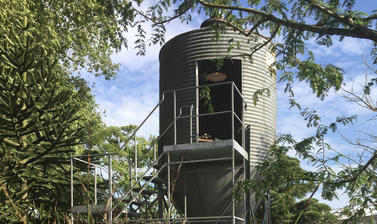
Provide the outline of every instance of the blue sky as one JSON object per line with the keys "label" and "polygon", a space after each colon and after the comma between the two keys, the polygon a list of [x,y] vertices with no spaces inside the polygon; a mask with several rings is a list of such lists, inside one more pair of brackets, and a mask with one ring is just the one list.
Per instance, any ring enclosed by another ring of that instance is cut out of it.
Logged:
{"label": "blue sky", "polygon": [[[146,56],[137,56],[132,44],[135,39],[136,30],[131,30],[126,34],[129,44],[129,48],[113,55],[113,60],[121,65],[116,79],[110,81],[88,75],[84,75],[90,83],[94,83],[93,93],[101,111],[105,111],[101,119],[108,125],[115,125],[119,126],[131,124],[139,124],[156,104],[158,101],[159,67],[158,57],[160,46],[148,47]],[[336,150],[356,158],[358,152],[355,147],[345,142],[344,138],[354,140],[359,137],[365,137],[362,132],[376,133],[376,120],[369,120],[374,116],[371,112],[353,103],[348,102],[343,96],[344,92],[331,92],[327,98],[322,101],[315,97],[307,84],[303,82],[296,82],[294,87],[296,98],[302,106],[319,111],[324,123],[332,122],[337,116],[345,116],[358,115],[357,123],[351,126],[341,127],[333,134],[329,135],[326,139]],[[315,45],[313,41],[308,41],[308,47],[314,52],[317,62],[325,64],[332,63],[345,69],[345,89],[361,90],[360,85],[364,83],[366,74],[373,75],[362,62],[369,57],[372,42],[348,38],[338,43],[334,37],[334,45],[329,48]],[[283,89],[284,85],[278,84],[277,89],[278,114],[277,121],[277,133],[292,134],[297,141],[314,134],[314,130],[306,127],[306,122],[300,116],[297,109],[289,109],[289,103]],[[199,28],[201,23],[205,18],[201,16],[195,16],[190,24],[182,24],[176,21],[167,25],[167,40],[177,35],[190,30]],[[140,132],[145,136],[158,133],[158,113],[155,113],[152,118]],[[327,203],[335,209],[344,206],[347,202],[347,197],[341,194],[340,199]],[[375,1],[361,1],[360,9],[366,10],[377,7],[377,3],[372,7],[366,4]],[[302,160],[301,164],[305,168],[311,170],[316,168]],[[340,164],[330,164],[335,171],[339,170]],[[319,193],[315,196],[319,199]]]}

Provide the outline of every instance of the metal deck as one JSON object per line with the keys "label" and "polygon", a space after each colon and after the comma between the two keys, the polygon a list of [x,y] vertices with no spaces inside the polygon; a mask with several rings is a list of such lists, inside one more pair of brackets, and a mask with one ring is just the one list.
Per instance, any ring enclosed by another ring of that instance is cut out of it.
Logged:
{"label": "metal deck", "polygon": [[174,155],[181,156],[185,158],[185,160],[192,160],[213,159],[218,159],[223,158],[232,157],[232,149],[234,148],[237,153],[235,153],[235,159],[244,159],[248,160],[248,153],[236,141],[231,139],[226,140],[216,140],[213,142],[202,142],[185,144],[169,145],[163,147],[163,153],[168,152]]}

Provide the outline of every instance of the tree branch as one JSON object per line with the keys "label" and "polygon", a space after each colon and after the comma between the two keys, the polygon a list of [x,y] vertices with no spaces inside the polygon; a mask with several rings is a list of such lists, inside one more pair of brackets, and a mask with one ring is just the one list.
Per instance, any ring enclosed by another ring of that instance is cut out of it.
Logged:
{"label": "tree branch", "polygon": [[296,22],[291,20],[285,19],[281,19],[273,15],[253,8],[249,8],[237,6],[210,3],[202,0],[197,0],[201,5],[212,8],[216,8],[234,10],[255,14],[262,16],[273,23],[291,28],[302,31],[307,31],[324,35],[338,35],[350,37],[354,37],[362,39],[368,39],[377,42],[377,31],[373,30],[363,27],[355,27],[352,29],[347,29],[335,27],[325,27],[314,25]]}
{"label": "tree branch", "polygon": [[339,20],[341,20],[349,25],[354,26],[355,24],[352,18],[344,16],[344,15],[338,13],[331,9],[317,3],[316,3],[312,0],[304,0],[307,2],[312,5],[317,9]]}
{"label": "tree branch", "polygon": [[15,211],[18,217],[21,219],[22,223],[26,224],[27,223],[24,216],[23,217],[17,208],[11,197],[8,192],[6,187],[5,186],[0,179],[0,185],[6,196],[9,200],[9,201],[11,204],[11,205]]}
{"label": "tree branch", "polygon": [[266,41],[257,48],[252,51],[250,55],[252,55],[259,50],[265,46],[272,41],[272,40],[276,35],[280,28],[280,25],[278,25],[272,34],[267,40],[268,41]]}
{"label": "tree branch", "polygon": [[187,12],[191,7],[192,6],[189,6],[181,12],[175,15],[164,20],[158,20],[158,18],[154,18],[150,17],[141,11],[133,7],[136,12],[143,17],[148,20],[152,22],[153,24],[158,25],[164,24],[169,22],[173,20],[178,18]]}
{"label": "tree branch", "polygon": [[368,100],[368,98],[361,97],[357,95],[353,92],[342,88],[343,91],[350,95],[351,96],[345,96],[347,95],[343,96],[348,100],[352,102],[356,102],[359,106],[366,108],[372,111],[373,112],[377,112],[377,108],[373,103]]}
{"label": "tree branch", "polygon": [[377,19],[377,14],[373,14],[368,17],[362,19],[362,20],[367,21],[368,21],[372,20]]}

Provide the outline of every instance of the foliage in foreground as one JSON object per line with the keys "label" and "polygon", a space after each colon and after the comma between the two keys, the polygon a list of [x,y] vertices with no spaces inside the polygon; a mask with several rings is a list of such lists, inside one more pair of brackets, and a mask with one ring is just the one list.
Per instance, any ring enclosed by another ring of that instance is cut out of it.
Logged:
{"label": "foliage in foreground", "polygon": [[66,219],[69,206],[69,158],[75,147],[82,143],[85,132],[86,116],[95,115],[95,104],[89,88],[84,80],[70,75],[60,63],[59,58],[59,41],[47,39],[48,33],[43,33],[36,20],[36,15],[20,1],[19,4],[12,2],[5,6],[1,0],[0,47],[0,147],[0,223],[50,223]]}
{"label": "foliage in foreground", "polygon": [[[256,201],[260,201],[268,189],[271,197],[271,219],[272,223],[285,223],[289,224],[304,223],[337,223],[338,220],[336,216],[330,213],[331,209],[328,205],[318,202],[313,196],[318,189],[318,186],[314,180],[316,175],[315,173],[307,171],[301,168],[300,161],[296,158],[286,155],[290,147],[274,144],[271,149],[271,158],[258,165],[256,169],[259,176],[254,180],[243,182],[239,185],[238,192],[248,190],[252,192],[256,192]],[[256,221],[262,221],[264,216],[264,209],[261,205],[256,212]],[[278,141],[286,141],[283,135]]]}

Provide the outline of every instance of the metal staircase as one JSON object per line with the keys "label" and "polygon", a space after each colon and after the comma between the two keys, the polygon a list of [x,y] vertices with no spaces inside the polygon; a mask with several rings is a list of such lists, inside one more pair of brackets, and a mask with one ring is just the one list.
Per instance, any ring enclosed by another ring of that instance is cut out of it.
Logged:
{"label": "metal staircase", "polygon": [[[124,209],[112,215],[115,217],[113,221],[115,223],[119,222],[134,223],[145,223],[145,220],[149,217],[156,218],[158,217],[153,217],[157,213],[152,210],[158,207],[156,204],[159,200],[164,200],[164,193],[166,193],[167,179],[163,177],[163,172],[166,168],[166,164],[160,166],[158,165],[163,157],[162,153],[150,166],[142,175],[137,178],[138,180],[128,191],[117,203],[113,208],[113,214],[120,207]],[[159,185],[161,187],[165,190],[161,191],[157,191]]]}

